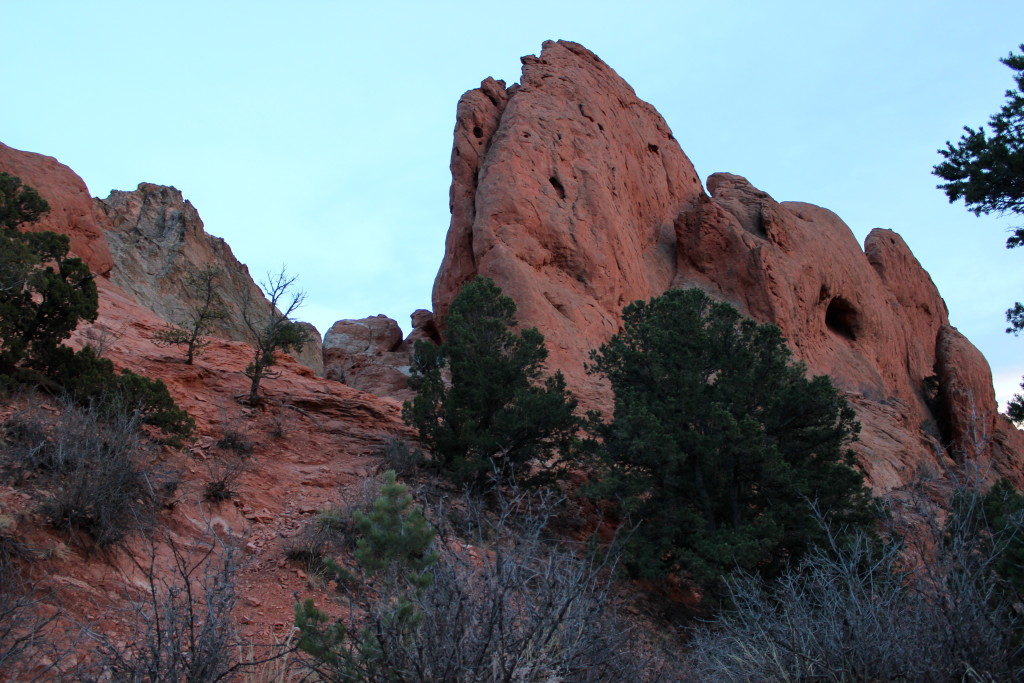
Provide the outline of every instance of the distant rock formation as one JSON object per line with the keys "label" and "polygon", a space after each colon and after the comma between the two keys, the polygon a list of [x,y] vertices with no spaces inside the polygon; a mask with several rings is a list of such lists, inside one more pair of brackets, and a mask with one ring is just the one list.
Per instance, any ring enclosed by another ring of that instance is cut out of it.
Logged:
{"label": "distant rock formation", "polygon": [[576,43],[548,41],[538,57],[523,57],[522,83],[508,87],[489,78],[459,101],[452,158],[451,223],[433,295],[442,333],[444,314],[462,284],[478,274],[492,278],[517,302],[519,324],[540,328],[550,349],[549,368],[561,370],[586,407],[610,410],[610,393],[601,379],[584,373],[588,353],[621,329],[621,309],[631,301],[653,297],[671,288],[697,286],[757,320],[779,325],[796,355],[816,374],[829,374],[855,405],[864,428],[857,448],[862,465],[876,489],[888,489],[910,481],[922,467],[941,468],[945,458],[978,457],[991,462],[995,471],[1024,485],[1024,435],[998,414],[988,362],[949,322],[946,307],[929,276],[897,234],[887,230],[872,230],[862,250],[848,227],[833,212],[808,204],[776,201],[737,175],[712,174],[705,193],[693,168],[660,115],[598,57]]}
{"label": "distant rock formation", "polygon": [[[27,227],[36,230],[52,230],[70,235],[72,253],[83,258],[93,272],[105,276],[166,322],[181,323],[193,300],[184,280],[189,273],[211,265],[223,273],[219,292],[229,307],[229,317],[214,329],[213,334],[229,340],[247,341],[246,331],[241,318],[241,308],[247,296],[258,302],[264,295],[251,277],[246,266],[237,261],[225,240],[208,235],[196,210],[175,188],[143,183],[133,192],[115,191],[105,200],[90,198],[84,182],[72,170],[50,157],[15,150],[0,143],[0,170],[19,176],[22,182],[33,187],[49,202],[51,210],[42,220]],[[297,356],[298,361],[323,376],[323,360],[320,333],[308,323],[309,342]]]}
{"label": "distant rock formation", "polygon": [[427,340],[436,343],[440,341],[431,311],[417,310],[411,315],[413,330],[404,340],[397,322],[383,315],[354,320],[338,320],[324,336],[323,348],[326,377],[364,391],[401,400],[411,399],[414,395],[408,384],[412,346],[418,340]]}

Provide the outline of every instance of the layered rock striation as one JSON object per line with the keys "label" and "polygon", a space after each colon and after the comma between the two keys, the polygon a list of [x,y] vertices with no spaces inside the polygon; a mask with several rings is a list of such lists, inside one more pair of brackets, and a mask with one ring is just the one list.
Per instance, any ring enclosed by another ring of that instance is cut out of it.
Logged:
{"label": "layered rock striation", "polygon": [[576,43],[548,41],[539,56],[523,57],[522,83],[508,87],[489,78],[459,101],[452,158],[451,223],[432,298],[442,331],[445,311],[463,283],[477,275],[490,277],[517,302],[519,324],[540,328],[550,349],[549,367],[561,370],[585,407],[610,410],[610,392],[602,380],[584,372],[589,352],[619,330],[623,306],[673,288],[697,286],[757,320],[779,325],[796,355],[815,374],[829,374],[855,405],[864,428],[857,449],[864,469],[877,489],[889,489],[910,481],[923,468],[941,468],[951,461],[977,457],[1020,484],[1024,483],[1024,436],[997,413],[989,367],[979,352],[950,325],[945,304],[928,275],[899,236],[890,230],[872,230],[862,250],[850,229],[833,212],[809,204],[777,201],[739,176],[721,173],[707,178],[707,193],[663,118],[598,57]]}

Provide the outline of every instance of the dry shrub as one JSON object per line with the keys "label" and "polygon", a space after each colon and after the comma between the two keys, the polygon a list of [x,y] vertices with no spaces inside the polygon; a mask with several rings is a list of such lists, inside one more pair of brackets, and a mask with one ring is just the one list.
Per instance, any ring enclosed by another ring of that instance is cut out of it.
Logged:
{"label": "dry shrub", "polygon": [[322,509],[312,518],[306,522],[301,532],[285,547],[286,558],[296,563],[310,576],[317,580],[335,580],[341,582],[351,578],[336,561],[337,556],[353,551],[357,538],[357,530],[354,517],[356,511],[369,515],[381,490],[382,482],[380,476],[362,478],[356,486],[344,492],[337,503]]}
{"label": "dry shrub", "polygon": [[0,681],[25,681],[48,680],[58,675],[67,650],[67,646],[59,647],[56,628],[62,612],[54,604],[54,597],[28,576],[27,569],[37,556],[36,551],[18,538],[12,518],[0,515]]}
{"label": "dry shrub", "polygon": [[[446,517],[446,507],[439,507],[433,521],[441,536],[435,544],[440,557],[427,572],[431,580],[388,585],[402,578],[403,572],[383,572],[382,583],[349,596],[355,607],[342,631],[358,635],[334,662],[305,659],[322,680],[475,682],[504,681],[657,681],[660,673],[651,661],[637,655],[631,647],[632,630],[618,617],[610,592],[610,580],[618,560],[617,552],[601,555],[550,540],[549,529],[557,501],[544,494],[516,494],[499,500],[495,512],[479,501],[470,500],[469,516],[478,516],[479,535],[470,539],[448,535],[453,525]],[[463,528],[463,519],[454,526]]]}
{"label": "dry shrub", "polygon": [[56,417],[37,409],[29,409],[15,413],[5,422],[6,446],[5,465],[18,482],[31,482],[41,500],[39,510],[54,528],[73,535],[85,534],[100,548],[122,541],[132,531],[151,527],[160,492],[169,477],[150,464],[150,443],[141,431],[142,417],[139,412],[108,411],[97,404],[82,406],[66,401]]}
{"label": "dry shrub", "polygon": [[390,435],[378,453],[385,461],[384,470],[394,470],[398,476],[407,476],[411,474],[425,462],[425,457],[423,451],[404,440]]}
{"label": "dry shrub", "polygon": [[235,453],[218,453],[207,458],[204,462],[208,477],[204,490],[204,499],[211,502],[218,502],[231,499],[236,495],[235,487],[238,479],[247,469],[248,464],[247,459]]}
{"label": "dry shrub", "polygon": [[1022,624],[1017,597],[994,570],[1000,555],[1024,529],[1019,518],[1011,528],[979,530],[977,523],[981,497],[978,487],[961,488],[954,497],[954,510],[946,524],[920,524],[904,544],[893,543],[879,551],[863,535],[841,548],[830,530],[831,547],[814,549],[795,567],[770,584],[749,575],[737,575],[727,582],[733,607],[693,632],[689,661],[694,681],[796,680],[847,681],[878,680],[938,681],[957,680],[1020,680],[1024,673],[1021,648]]}
{"label": "dry shrub", "polygon": [[[128,625],[127,638],[93,628],[86,629],[85,635],[94,654],[93,661],[76,672],[78,680],[89,682],[112,681],[187,681],[197,683],[236,680],[237,675],[259,670],[269,662],[287,657],[291,649],[272,644],[242,646],[232,614],[237,598],[235,579],[240,569],[238,548],[220,539],[211,528],[203,540],[186,548],[167,534],[148,537],[145,556],[135,559],[135,568],[144,576],[143,588],[129,596],[129,607],[118,616]],[[126,586],[135,584],[126,577]]]}

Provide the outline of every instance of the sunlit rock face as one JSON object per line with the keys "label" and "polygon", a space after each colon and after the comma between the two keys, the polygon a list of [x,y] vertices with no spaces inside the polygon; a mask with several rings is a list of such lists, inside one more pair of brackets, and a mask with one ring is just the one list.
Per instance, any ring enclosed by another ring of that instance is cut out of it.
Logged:
{"label": "sunlit rock face", "polygon": [[991,475],[1004,474],[1023,484],[1024,436],[998,414],[988,366],[979,352],[949,324],[946,306],[928,275],[898,234],[874,229],[862,248],[840,218],[824,208],[797,202],[778,202],[737,175],[717,173],[707,179],[707,193],[663,118],[598,57],[576,43],[546,42],[539,57],[524,57],[521,83],[508,87],[490,78],[459,100],[452,157],[451,218],[444,259],[434,285],[434,307],[443,334],[443,317],[462,284],[478,274],[491,278],[517,302],[519,324],[540,329],[550,349],[549,368],[562,370],[585,407],[611,410],[611,395],[602,380],[584,372],[589,353],[621,328],[621,309],[631,301],[653,297],[671,288],[698,286],[757,320],[779,325],[795,354],[815,374],[829,374],[855,405],[864,428],[855,450],[874,487],[886,490],[906,483],[924,468],[937,472],[950,461],[974,456],[992,463]]}

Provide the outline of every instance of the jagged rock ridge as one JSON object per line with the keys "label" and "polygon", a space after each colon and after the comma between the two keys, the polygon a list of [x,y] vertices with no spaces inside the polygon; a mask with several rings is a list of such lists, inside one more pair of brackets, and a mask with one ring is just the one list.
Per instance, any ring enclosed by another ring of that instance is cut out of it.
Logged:
{"label": "jagged rock ridge", "polygon": [[524,56],[522,82],[508,88],[490,78],[459,100],[452,158],[451,223],[432,298],[442,331],[444,313],[461,285],[477,274],[492,278],[518,303],[520,325],[539,327],[551,351],[549,367],[561,370],[587,407],[610,408],[608,387],[583,370],[589,352],[619,330],[622,306],[676,287],[698,286],[760,321],[778,324],[798,357],[815,373],[829,373],[854,404],[864,428],[858,449],[863,466],[876,488],[888,489],[910,481],[924,464],[941,467],[945,458],[981,457],[1021,485],[1024,436],[998,414],[988,365],[978,351],[949,324],[946,307],[928,275],[896,232],[872,230],[862,250],[848,227],[832,212],[806,203],[776,201],[737,175],[715,174],[707,180],[708,194],[663,118],[598,57],[576,43],[548,41],[538,57]]}
{"label": "jagged rock ridge", "polygon": [[[247,337],[240,310],[247,299],[256,302],[264,298],[262,292],[250,276],[247,267],[238,261],[224,240],[207,234],[197,211],[176,188],[141,182],[135,191],[114,191],[105,199],[91,198],[82,178],[52,157],[17,150],[0,143],[0,170],[18,176],[23,183],[36,189],[50,205],[50,211],[39,221],[25,227],[30,230],[49,230],[69,235],[71,252],[85,261],[92,272],[108,279],[133,297],[135,301],[168,323],[182,323],[194,298],[185,283],[187,274],[205,267],[215,267],[222,273],[218,290],[228,307],[228,317],[214,327],[212,334],[225,339],[245,341]],[[308,324],[309,342],[296,358],[322,376],[324,371],[321,338],[314,326]]]}
{"label": "jagged rock ridge", "polygon": [[[196,208],[175,188],[141,182],[135,191],[114,191],[105,199],[95,199],[98,211],[105,217],[106,236],[115,264],[110,272],[111,280],[134,296],[138,302],[169,322],[178,323],[187,319],[187,313],[195,303],[195,294],[186,285],[187,275],[205,267],[215,267],[220,273],[218,291],[228,308],[228,317],[214,325],[213,333],[226,339],[247,341],[248,333],[240,314],[247,302],[262,302],[263,294],[250,275],[247,267],[238,261],[225,241],[206,233]],[[298,360],[323,376],[323,364],[320,333],[310,324],[309,341],[297,355]]]}

